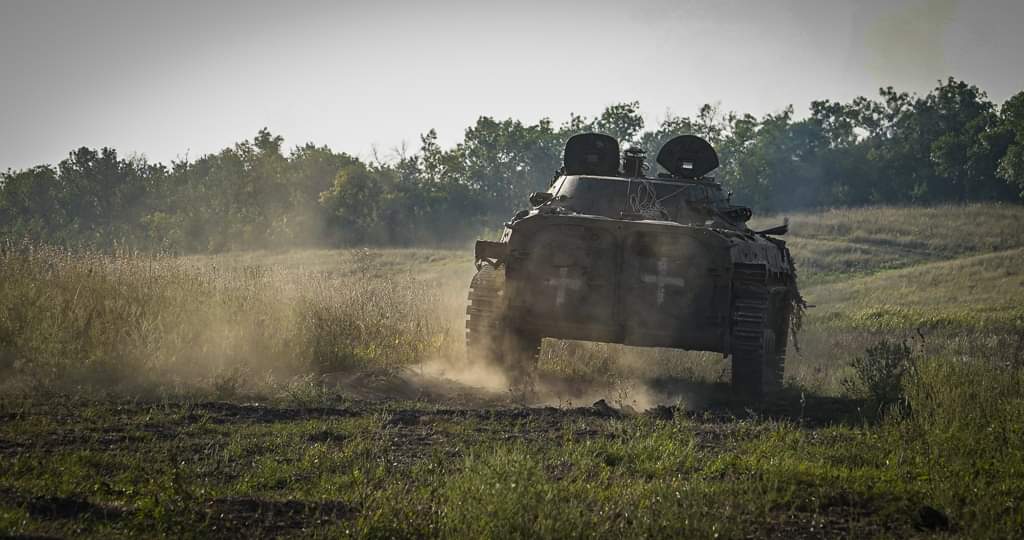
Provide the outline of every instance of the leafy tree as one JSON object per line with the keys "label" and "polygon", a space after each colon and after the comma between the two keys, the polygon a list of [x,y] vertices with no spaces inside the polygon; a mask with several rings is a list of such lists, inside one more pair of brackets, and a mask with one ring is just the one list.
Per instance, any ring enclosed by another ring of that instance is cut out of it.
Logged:
{"label": "leafy tree", "polygon": [[315,243],[327,235],[328,215],[319,203],[320,194],[331,189],[339,172],[345,168],[359,163],[358,159],[343,153],[336,153],[325,146],[316,146],[311,142],[294,149],[289,157],[285,173],[289,203],[278,223],[277,228],[281,240],[290,244]]}
{"label": "leafy tree", "polygon": [[67,219],[59,200],[60,186],[56,170],[49,166],[38,166],[30,169],[15,172],[9,171],[0,175],[0,235],[10,238],[25,238],[52,241],[59,239],[66,231]]}
{"label": "leafy tree", "polygon": [[82,147],[73,152],[58,165],[59,188],[56,199],[67,219],[66,239],[106,246],[118,241],[131,241],[135,227],[148,210],[147,194],[151,192],[154,183],[159,182],[164,173],[163,165],[149,165],[144,158],[119,159],[116,150],[106,147],[98,151]]}
{"label": "leafy tree", "polygon": [[377,243],[387,240],[386,228],[382,218],[382,212],[393,194],[389,176],[376,174],[364,164],[356,163],[343,167],[337,175],[331,188],[320,195],[320,203],[329,213],[328,223],[337,233],[342,243]]}
{"label": "leafy tree", "polygon": [[481,117],[474,126],[466,130],[464,141],[454,150],[464,163],[456,174],[470,189],[479,201],[485,213],[505,212],[526,200],[530,192],[546,189],[554,172],[561,161],[560,137],[556,135],[547,120],[532,126],[525,126],[518,121],[508,120],[498,122],[488,117]]}
{"label": "leafy tree", "polygon": [[935,172],[934,189],[941,199],[965,201],[990,198],[997,181],[994,174],[997,162],[983,136],[991,130],[997,120],[993,106],[986,98],[985,94],[974,86],[951,78],[918,102],[915,117],[922,120],[923,130],[930,139],[930,157]]}
{"label": "leafy tree", "polygon": [[644,126],[644,121],[639,112],[639,102],[632,102],[615,104],[607,107],[597,119],[594,124],[597,130],[610,135],[627,144],[635,142]]}
{"label": "leafy tree", "polygon": [[1005,181],[1017,191],[1020,197],[1024,199],[1024,92],[1020,92],[1009,99],[1002,107],[1000,113],[1000,135],[1007,144],[1007,149],[998,162],[998,176]]}
{"label": "leafy tree", "polygon": [[529,192],[546,189],[561,164],[564,140],[579,132],[603,131],[619,138],[623,147],[636,144],[648,151],[651,165],[658,149],[674,136],[690,133],[707,138],[719,151],[718,179],[735,191],[737,201],[765,210],[880,203],[932,203],[983,200],[1020,201],[1024,196],[1024,91],[997,108],[976,86],[950,78],[922,97],[883,87],[876,98],[858,97],[848,102],[813,101],[807,118],[799,118],[792,107],[760,117],[724,111],[717,105],[705,104],[691,117],[668,114],[656,128],[645,130],[637,101],[611,105],[593,119],[574,114],[556,127],[548,118],[530,125],[513,119],[478,118],[455,147],[442,148],[433,129],[423,135],[417,152],[371,163],[309,143],[283,153],[283,139],[264,128],[253,138],[197,159],[171,162],[169,168],[138,157],[122,158],[111,148],[78,148],[58,164],[0,173],[0,237],[25,237],[47,242],[108,247],[116,243],[180,251],[211,251],[320,243],[337,244],[459,242],[505,219],[513,211],[525,206]]}

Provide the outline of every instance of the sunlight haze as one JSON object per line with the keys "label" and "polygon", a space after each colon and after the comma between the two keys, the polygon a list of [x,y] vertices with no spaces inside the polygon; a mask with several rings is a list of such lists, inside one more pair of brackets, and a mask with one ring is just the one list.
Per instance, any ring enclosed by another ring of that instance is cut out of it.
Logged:
{"label": "sunlight haze", "polygon": [[1,0],[0,5],[0,170],[57,162],[73,148],[109,146],[162,162],[216,151],[253,135],[263,126],[285,137],[288,148],[309,141],[360,156],[389,158],[404,143],[411,152],[419,146],[419,135],[435,127],[444,146],[459,142],[464,129],[482,115],[533,122],[545,116],[560,124],[572,113],[594,116],[611,103],[638,100],[650,128],[667,114],[693,115],[702,103],[720,103],[723,109],[760,115],[792,105],[801,116],[812,99],[848,100],[859,95],[875,96],[882,85],[923,94],[949,75],[979,86],[998,104],[1023,87],[1024,3],[1015,0],[969,2],[938,0],[851,3],[834,1],[728,2],[667,1],[613,2],[332,2],[313,0],[295,4],[264,1],[148,2],[118,0]]}

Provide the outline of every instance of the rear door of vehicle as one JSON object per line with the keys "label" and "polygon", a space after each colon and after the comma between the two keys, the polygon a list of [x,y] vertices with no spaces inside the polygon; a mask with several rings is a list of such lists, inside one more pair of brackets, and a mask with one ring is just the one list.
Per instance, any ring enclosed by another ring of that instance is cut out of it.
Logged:
{"label": "rear door of vehicle", "polygon": [[619,252],[614,232],[595,219],[596,224],[561,224],[538,228],[536,233],[524,244],[527,251],[515,280],[519,289],[514,296],[519,308],[530,316],[563,326],[578,327],[564,336],[586,338],[588,327],[608,329],[615,327],[616,279]]}
{"label": "rear door of vehicle", "polygon": [[640,345],[679,346],[691,341],[688,336],[705,324],[702,319],[713,315],[714,287],[709,285],[708,273],[710,265],[709,257],[699,241],[684,232],[670,230],[666,232],[647,229],[626,234],[623,241],[622,278],[619,301],[623,315],[627,343]]}

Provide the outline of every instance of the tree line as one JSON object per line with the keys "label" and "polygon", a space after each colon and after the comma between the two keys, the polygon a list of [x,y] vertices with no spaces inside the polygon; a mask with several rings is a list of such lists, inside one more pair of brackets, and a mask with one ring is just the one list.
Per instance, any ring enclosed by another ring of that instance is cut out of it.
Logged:
{"label": "tree line", "polygon": [[669,115],[652,129],[647,129],[636,102],[614,104],[593,118],[573,114],[558,126],[548,118],[532,124],[480,116],[453,148],[440,147],[434,129],[421,136],[419,148],[387,160],[365,160],[310,143],[285,150],[283,139],[264,128],[254,138],[194,160],[151,163],[140,157],[122,157],[112,148],[74,150],[60,163],[0,173],[0,236],[9,240],[27,239],[46,243],[198,252],[305,245],[401,245],[462,242],[486,228],[496,229],[514,210],[524,207],[529,193],[546,189],[560,165],[564,141],[577,132],[600,131],[647,150],[652,168],[656,151],[671,137],[692,132],[709,140],[719,152],[721,165],[714,175],[735,193],[734,200],[760,212],[876,204],[929,204],[977,201],[1021,202],[1024,197],[1024,91],[997,105],[977,87],[951,77],[923,96],[882,88],[877,98],[858,97],[849,102],[813,101],[807,118],[795,119],[793,107],[759,117],[723,111],[717,105],[705,105],[693,116]]}

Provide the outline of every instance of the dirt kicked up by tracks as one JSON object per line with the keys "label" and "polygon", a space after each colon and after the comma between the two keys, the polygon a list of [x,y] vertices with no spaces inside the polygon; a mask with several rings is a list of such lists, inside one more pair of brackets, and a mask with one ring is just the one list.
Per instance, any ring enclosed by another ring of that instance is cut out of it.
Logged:
{"label": "dirt kicked up by tracks", "polygon": [[[730,400],[728,386],[667,380],[647,382],[665,394],[702,395],[701,409],[662,405],[642,412],[614,400],[556,406],[523,406],[510,397],[423,375],[384,379],[364,375],[313,395],[268,399],[255,396],[234,400],[99,401],[63,396],[50,401],[4,401],[0,424],[0,531],[16,535],[95,537],[172,535],[229,537],[330,536],[532,536],[620,535],[824,538],[911,534],[954,527],[918,493],[836,481],[835,475],[813,467],[798,473],[784,465],[789,451],[842,460],[829,450],[859,440],[859,403],[842,399],[792,396],[760,411]],[[869,477],[879,464],[864,462],[858,469]],[[933,510],[941,517],[937,525],[921,519]],[[361,387],[365,395],[354,397],[345,388]]]}

